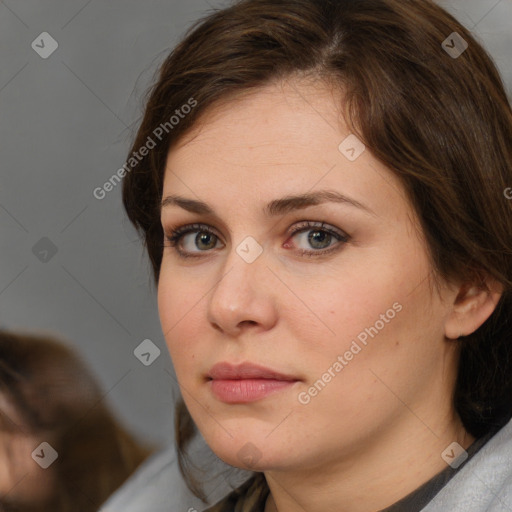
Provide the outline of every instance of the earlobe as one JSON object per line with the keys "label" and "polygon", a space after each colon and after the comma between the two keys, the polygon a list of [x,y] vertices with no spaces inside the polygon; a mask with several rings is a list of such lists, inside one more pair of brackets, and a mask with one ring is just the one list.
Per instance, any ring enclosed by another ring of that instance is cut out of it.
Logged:
{"label": "earlobe", "polygon": [[488,277],[481,284],[467,283],[461,285],[457,295],[453,303],[452,310],[447,319],[445,325],[445,336],[450,339],[456,339],[472,334],[491,316],[497,305],[503,292],[503,285],[492,278]]}

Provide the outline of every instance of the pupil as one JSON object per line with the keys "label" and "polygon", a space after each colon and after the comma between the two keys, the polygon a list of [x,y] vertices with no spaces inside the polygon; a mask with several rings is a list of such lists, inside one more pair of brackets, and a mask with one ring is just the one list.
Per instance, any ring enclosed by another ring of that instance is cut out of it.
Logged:
{"label": "pupil", "polygon": [[196,237],[196,244],[198,247],[202,244],[205,244],[205,249],[207,249],[211,248],[215,246],[215,243],[211,234],[203,232],[204,233],[199,233]]}
{"label": "pupil", "polygon": [[331,239],[331,235],[324,231],[311,231],[308,237],[308,240],[311,245],[316,248],[324,248],[329,245]]}

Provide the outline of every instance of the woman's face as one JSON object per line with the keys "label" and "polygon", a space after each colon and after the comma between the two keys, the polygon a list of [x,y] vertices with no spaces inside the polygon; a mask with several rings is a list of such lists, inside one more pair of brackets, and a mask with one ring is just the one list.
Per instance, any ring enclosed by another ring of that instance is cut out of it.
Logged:
{"label": "woman's face", "polygon": [[[424,418],[435,428],[449,409],[457,355],[453,344],[445,339],[444,323],[456,292],[442,284],[439,294],[432,291],[431,268],[415,215],[397,178],[354,139],[339,119],[336,97],[325,85],[292,82],[268,86],[228,104],[205,118],[200,127],[170,152],[165,173],[161,221],[166,235],[183,225],[191,228],[173,246],[166,240],[158,289],[159,315],[184,400],[201,433],[214,452],[231,465],[258,469],[307,468],[363,452],[371,443],[397,432],[428,431]],[[236,367],[245,363],[269,369],[258,372]]]}

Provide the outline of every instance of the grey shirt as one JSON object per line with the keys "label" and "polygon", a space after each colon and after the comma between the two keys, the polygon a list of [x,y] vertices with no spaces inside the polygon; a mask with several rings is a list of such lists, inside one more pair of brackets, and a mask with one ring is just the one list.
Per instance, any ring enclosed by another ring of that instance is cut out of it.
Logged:
{"label": "grey shirt", "polygon": [[435,496],[450,480],[495,434],[497,430],[493,430],[484,436],[474,441],[466,451],[468,458],[457,467],[453,467],[449,465],[443,470],[411,493],[389,507],[379,512],[420,512],[430,503]]}

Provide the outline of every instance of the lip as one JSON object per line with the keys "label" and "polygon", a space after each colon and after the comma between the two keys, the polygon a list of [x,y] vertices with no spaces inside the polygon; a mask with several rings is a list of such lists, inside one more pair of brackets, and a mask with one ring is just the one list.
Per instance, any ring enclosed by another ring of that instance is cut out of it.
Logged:
{"label": "lip", "polygon": [[287,389],[300,380],[293,376],[284,374],[263,366],[250,363],[243,363],[236,366],[226,362],[222,362],[215,365],[211,368],[207,375],[208,384],[213,394],[221,401],[227,403],[247,403],[259,400],[282,390]]}
{"label": "lip", "polygon": [[300,380],[293,376],[286,375],[266,367],[251,363],[246,362],[238,365],[234,365],[226,362],[222,362],[214,365],[207,374],[208,379],[219,380],[232,380],[255,379],[270,379],[282,381],[293,381]]}

